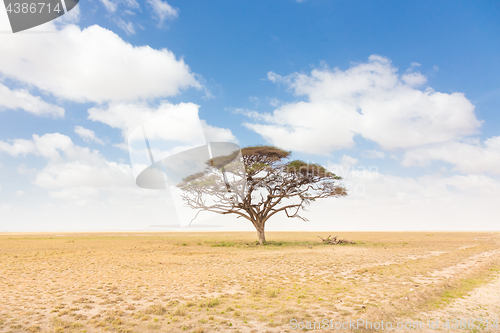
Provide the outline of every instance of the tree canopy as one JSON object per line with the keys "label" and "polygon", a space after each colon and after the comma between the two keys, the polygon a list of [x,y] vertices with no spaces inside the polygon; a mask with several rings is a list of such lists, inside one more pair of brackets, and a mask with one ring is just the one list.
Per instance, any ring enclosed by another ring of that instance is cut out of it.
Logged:
{"label": "tree canopy", "polygon": [[200,211],[209,211],[221,214],[234,214],[250,221],[256,228],[261,245],[265,242],[265,224],[270,218],[279,213],[283,213],[290,218],[297,218],[307,221],[300,213],[312,202],[318,199],[333,197],[341,197],[347,195],[345,188],[339,184],[341,177],[337,176],[318,164],[312,164],[299,160],[289,160],[291,152],[273,146],[260,145],[243,148],[225,155],[215,157],[206,162],[207,167],[204,171],[185,178],[178,186],[183,191],[182,198],[187,206]]}

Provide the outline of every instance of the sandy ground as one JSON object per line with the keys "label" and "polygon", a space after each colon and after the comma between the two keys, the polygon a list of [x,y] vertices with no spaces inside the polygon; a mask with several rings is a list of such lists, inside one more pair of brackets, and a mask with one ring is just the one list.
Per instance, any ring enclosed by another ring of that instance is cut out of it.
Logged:
{"label": "sandy ground", "polygon": [[[421,316],[423,320],[427,325],[426,329],[421,330],[422,332],[451,331],[461,331],[500,332],[500,277],[497,277],[494,281],[476,289],[468,296],[455,300],[447,306],[438,310],[426,313]],[[435,323],[438,322],[440,329],[429,329],[429,322],[433,323],[433,327],[436,327]],[[444,328],[448,320],[450,329]],[[485,326],[487,322],[489,327]],[[495,323],[499,325],[494,327]]]}
{"label": "sandy ground", "polygon": [[[0,332],[244,332],[297,332],[292,323],[324,323],[317,331],[325,331],[325,324],[362,320],[374,322],[423,322],[424,326],[416,330],[424,332],[450,331],[493,332],[500,330],[491,326],[500,316],[500,235],[496,233],[370,233],[339,233],[343,237],[357,242],[353,245],[323,245],[317,235],[325,237],[330,233],[267,233],[273,244],[263,247],[255,245],[255,233],[130,233],[80,234],[0,234]],[[460,319],[486,319],[490,326],[460,328]],[[429,321],[441,323],[438,330],[427,328]],[[452,326],[458,325],[457,330],[444,328],[447,319]],[[365,331],[361,329],[334,330],[329,331]]]}

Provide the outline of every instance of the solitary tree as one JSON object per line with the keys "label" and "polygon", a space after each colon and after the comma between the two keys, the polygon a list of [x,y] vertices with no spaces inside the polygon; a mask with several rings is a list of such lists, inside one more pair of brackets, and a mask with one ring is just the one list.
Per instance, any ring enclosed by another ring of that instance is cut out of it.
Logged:
{"label": "solitary tree", "polygon": [[272,146],[252,146],[241,149],[241,156],[237,150],[231,154],[214,158],[208,161],[206,170],[186,178],[177,186],[183,191],[182,198],[186,205],[201,212],[209,211],[221,214],[235,214],[248,220],[253,224],[257,231],[259,242],[262,246],[266,241],[265,234],[265,224],[270,218],[279,213],[285,213],[288,218],[297,218],[307,221],[304,217],[298,214],[308,205],[317,199],[332,197],[338,197],[347,195],[346,189],[337,183],[342,178],[337,176],[318,164],[309,164],[299,160],[288,161],[291,152]]}

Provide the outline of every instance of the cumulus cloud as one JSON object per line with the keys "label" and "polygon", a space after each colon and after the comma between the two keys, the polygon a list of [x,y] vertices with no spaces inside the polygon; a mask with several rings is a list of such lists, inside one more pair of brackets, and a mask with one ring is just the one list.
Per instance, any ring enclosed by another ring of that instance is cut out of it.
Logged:
{"label": "cumulus cloud", "polygon": [[419,72],[409,72],[405,74],[401,76],[401,78],[403,82],[410,86],[419,86],[426,83],[428,79]]}
{"label": "cumulus cloud", "polygon": [[95,131],[90,130],[85,128],[81,126],[76,126],[74,131],[77,134],[86,142],[93,142],[97,143],[101,145],[104,145],[104,143],[101,139],[96,136]]}
{"label": "cumulus cloud", "polygon": [[474,197],[481,198],[488,196],[494,197],[500,195],[500,183],[498,179],[478,174],[444,176],[441,174],[425,175],[418,177],[411,177],[397,176],[381,173],[376,166],[367,166],[359,165],[357,160],[349,156],[344,155],[339,163],[329,163],[326,168],[344,178],[342,181],[350,193],[346,200],[359,202],[363,204],[376,203],[394,205],[392,209],[397,209],[397,205],[412,205],[412,203],[429,204],[447,204],[451,205],[461,200],[466,200]]}
{"label": "cumulus cloud", "polygon": [[268,79],[276,83],[282,83],[297,96],[303,97],[307,100],[285,104],[277,108],[270,114],[263,114],[259,117],[261,121],[244,124],[249,128],[260,134],[269,142],[287,149],[319,154],[325,154],[338,149],[354,147],[354,135],[359,135],[378,144],[385,150],[404,149],[453,140],[476,133],[481,124],[474,114],[475,106],[461,93],[445,93],[437,92],[430,88],[420,90],[414,87],[425,83],[426,78],[421,74],[410,70],[400,76],[397,70],[388,59],[380,56],[371,55],[366,63],[355,64],[346,70],[325,67],[312,70],[310,75],[295,73],[283,76],[269,71]]}
{"label": "cumulus cloud", "polygon": [[[200,106],[192,103],[184,103],[174,104],[164,101],[156,107],[151,107],[145,103],[115,103],[111,104],[106,107],[95,107],[88,110],[90,120],[101,122],[115,128],[121,129],[124,137],[127,137],[130,132],[146,121],[160,117],[165,120],[157,123],[159,128],[150,128],[150,131],[155,133],[163,139],[191,144],[199,144],[200,140],[223,141],[237,142],[237,140],[230,130],[209,125],[203,120],[199,120],[198,111]],[[152,126],[156,122],[152,122]]]}
{"label": "cumulus cloud", "polygon": [[178,9],[174,8],[165,1],[157,0],[147,0],[147,2],[151,7],[153,11],[153,18],[157,20],[159,26],[162,26],[164,21],[167,19],[172,19],[178,17],[179,13]]}
{"label": "cumulus cloud", "polygon": [[111,104],[106,107],[95,107],[88,110],[89,119],[104,123],[114,128],[120,129],[129,146],[120,145],[120,148],[128,149],[135,177],[153,162],[158,161],[177,153],[205,145],[209,141],[238,142],[230,130],[209,125],[204,120],[200,120],[198,113],[199,105],[188,103],[173,104],[163,101],[156,107],[151,107],[146,104],[120,103]]}
{"label": "cumulus cloud", "polygon": [[88,163],[83,163],[80,161],[70,161],[63,163],[50,163],[40,172],[36,176],[35,184],[45,188],[49,188],[86,187],[94,188],[113,187],[126,187],[134,185],[134,184],[129,164],[120,164],[113,162],[106,161],[102,156],[96,156]]}
{"label": "cumulus cloud", "polygon": [[37,172],[34,183],[39,186],[50,189],[81,187],[92,187],[96,188],[117,187],[125,187],[134,185],[130,166],[127,164],[120,164],[108,161],[96,150],[91,150],[88,148],[75,145],[68,136],[57,133],[52,133],[41,136],[33,135],[31,140],[20,139],[14,140],[12,144],[0,141],[0,150],[14,156],[22,154],[33,154],[44,158],[48,160],[47,164],[41,171]]}
{"label": "cumulus cloud", "polygon": [[35,146],[33,142],[31,140],[19,139],[13,139],[15,140],[10,140],[11,143],[0,141],[0,152],[5,152],[10,155],[12,156],[25,155],[31,153],[35,150]]}
{"label": "cumulus cloud", "polygon": [[71,24],[59,30],[52,24],[45,24],[44,29],[54,32],[43,34],[14,34],[2,36],[0,47],[0,72],[9,78],[30,84],[57,97],[79,102],[132,101],[130,100],[146,99],[177,95],[180,91],[191,87],[202,88],[189,68],[182,59],[177,59],[173,53],[166,49],[154,49],[148,46],[134,46],[126,42],[113,32],[96,25],[83,29]]}
{"label": "cumulus cloud", "polygon": [[450,163],[455,165],[454,170],[464,173],[478,174],[485,173],[500,175],[500,136],[496,136],[488,139],[481,143],[476,144],[460,142],[449,142],[411,150],[406,152],[402,164],[405,166],[420,166],[427,165],[432,161],[438,160]]}
{"label": "cumulus cloud", "polygon": [[[253,130],[264,137],[269,142],[285,149],[320,154],[324,154],[338,149],[354,147],[354,133],[352,129],[359,121],[359,114],[345,109],[338,103],[334,101],[319,103],[298,102],[284,105],[275,110],[272,115],[260,114],[253,117],[270,120],[260,123],[244,123],[246,127]],[[330,112],[335,109],[337,112]]]}
{"label": "cumulus cloud", "polygon": [[213,126],[207,124],[205,120],[201,120],[201,124],[207,141],[210,142],[231,142],[238,143],[238,139],[233,135],[230,129],[221,128]]}
{"label": "cumulus cloud", "polygon": [[340,164],[331,163],[327,166],[329,170],[338,170],[350,195],[344,198],[320,201],[314,204],[307,216],[314,224],[308,228],[319,230],[325,230],[332,227],[338,230],[482,230],[494,230],[498,224],[498,198],[500,194],[500,182],[498,178],[481,175],[460,175],[444,176],[440,174],[426,175],[419,177],[406,177],[380,173],[374,168],[357,164],[348,169],[342,169]]}
{"label": "cumulus cloud", "polygon": [[40,97],[31,95],[28,91],[24,89],[12,90],[0,83],[0,111],[6,109],[11,109],[15,110],[20,109],[38,116],[42,116],[63,117],[65,113],[64,109],[56,105],[45,102]]}
{"label": "cumulus cloud", "polygon": [[198,129],[192,126],[185,128],[179,126],[192,120],[195,125],[199,125],[199,121],[196,123],[199,105],[188,103],[173,104],[165,101],[161,101],[158,107],[151,107],[146,103],[112,103],[107,106],[90,108],[88,111],[88,119],[101,122],[115,128],[122,130],[123,136],[126,137],[129,132],[148,120],[158,116],[165,115],[170,116],[171,121],[165,124],[163,134],[169,138],[173,139],[178,138],[181,140],[189,140],[189,138],[196,137],[198,133],[193,133],[193,130]]}
{"label": "cumulus cloud", "polygon": [[[167,199],[165,191],[155,191],[138,188],[135,184],[130,165],[107,160],[99,151],[75,145],[68,136],[57,133],[52,133],[41,136],[35,135],[29,140],[13,140],[17,142],[24,142],[26,146],[30,146],[29,153],[47,160],[46,166],[28,171],[35,174],[33,184],[47,190],[49,200],[44,200],[44,196],[38,198],[39,203],[25,207],[0,207],[1,210],[17,211],[7,217],[11,224],[5,227],[11,230],[19,230],[24,221],[37,221],[37,225],[25,224],[26,230],[40,229],[65,230],[99,230],[105,228],[130,229],[147,229],[151,220],[163,215],[167,221],[176,222],[175,212],[167,209],[171,205]],[[0,151],[5,151],[5,142],[0,141]],[[16,155],[16,149],[8,149],[8,153]],[[7,145],[13,146],[13,142]]]}

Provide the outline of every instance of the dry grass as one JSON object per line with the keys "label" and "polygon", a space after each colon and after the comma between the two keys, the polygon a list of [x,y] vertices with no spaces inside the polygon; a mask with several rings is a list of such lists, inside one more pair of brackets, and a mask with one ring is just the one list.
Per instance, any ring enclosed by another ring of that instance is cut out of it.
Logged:
{"label": "dry grass", "polygon": [[326,236],[331,233],[268,233],[269,244],[263,247],[256,244],[254,233],[226,233],[124,233],[52,234],[1,234],[0,240],[0,332],[215,332],[292,332],[288,323],[291,319],[308,320],[363,318],[370,319],[417,318],[424,312],[444,307],[478,287],[491,281],[500,265],[499,233],[340,233],[340,237],[356,241],[354,245],[323,245],[316,235]]}

